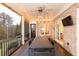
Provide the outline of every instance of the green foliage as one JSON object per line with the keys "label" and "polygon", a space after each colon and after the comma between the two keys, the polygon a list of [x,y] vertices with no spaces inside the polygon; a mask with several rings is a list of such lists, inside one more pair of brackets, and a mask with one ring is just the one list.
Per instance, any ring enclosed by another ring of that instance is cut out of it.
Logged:
{"label": "green foliage", "polygon": [[7,33],[5,27],[0,26],[0,39],[6,39],[7,37]]}
{"label": "green foliage", "polygon": [[[10,27],[13,21],[12,22],[12,17],[11,17],[5,13],[1,13],[0,15],[4,17],[0,18],[1,22],[0,20],[0,39],[6,39],[8,34],[7,33],[8,30],[6,29]],[[8,24],[9,27],[7,27]],[[2,20],[1,21],[1,19],[2,19]]]}
{"label": "green foliage", "polygon": [[3,16],[3,24],[7,25],[11,25],[13,21],[12,22],[12,17],[11,17],[5,13],[4,12],[0,14]]}
{"label": "green foliage", "polygon": [[19,25],[17,25],[15,31],[15,36],[21,35],[21,26]]}

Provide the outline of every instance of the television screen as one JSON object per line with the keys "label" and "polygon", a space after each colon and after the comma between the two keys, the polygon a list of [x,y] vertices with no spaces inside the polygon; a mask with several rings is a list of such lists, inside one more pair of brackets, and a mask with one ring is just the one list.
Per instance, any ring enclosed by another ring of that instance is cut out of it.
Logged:
{"label": "television screen", "polygon": [[69,26],[73,25],[73,21],[71,17],[72,16],[69,16],[65,18],[62,20],[63,25],[65,26]]}

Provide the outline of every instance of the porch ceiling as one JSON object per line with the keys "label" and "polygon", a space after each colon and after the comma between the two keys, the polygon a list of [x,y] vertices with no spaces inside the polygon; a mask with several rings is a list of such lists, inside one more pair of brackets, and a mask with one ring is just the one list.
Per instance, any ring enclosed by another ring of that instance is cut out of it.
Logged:
{"label": "porch ceiling", "polygon": [[71,6],[73,4],[67,3],[5,3],[2,5],[4,5],[12,9],[18,13],[23,16],[28,20],[33,19],[35,19],[33,13],[30,11],[34,11],[38,9],[37,8],[41,6],[45,6],[46,9],[51,9],[50,14],[51,12],[53,17],[52,20],[60,13],[64,11],[62,10],[64,10]]}

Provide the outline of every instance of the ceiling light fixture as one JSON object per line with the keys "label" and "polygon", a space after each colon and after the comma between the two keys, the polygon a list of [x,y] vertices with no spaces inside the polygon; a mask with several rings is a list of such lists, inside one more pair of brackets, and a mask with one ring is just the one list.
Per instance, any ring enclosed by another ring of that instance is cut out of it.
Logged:
{"label": "ceiling light fixture", "polygon": [[35,17],[35,18],[40,19],[49,19],[50,15],[50,11],[52,11],[52,9],[46,9],[46,7],[44,6],[40,6],[36,8],[38,9],[33,11],[32,12]]}

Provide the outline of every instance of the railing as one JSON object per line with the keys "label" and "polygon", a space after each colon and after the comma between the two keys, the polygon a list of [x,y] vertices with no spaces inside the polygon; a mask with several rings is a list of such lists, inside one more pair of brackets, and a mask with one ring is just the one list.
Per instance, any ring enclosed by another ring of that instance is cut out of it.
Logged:
{"label": "railing", "polygon": [[21,38],[16,38],[14,39],[10,40],[12,39],[8,40],[0,40],[0,56],[6,56],[10,55],[17,49],[21,46]]}

